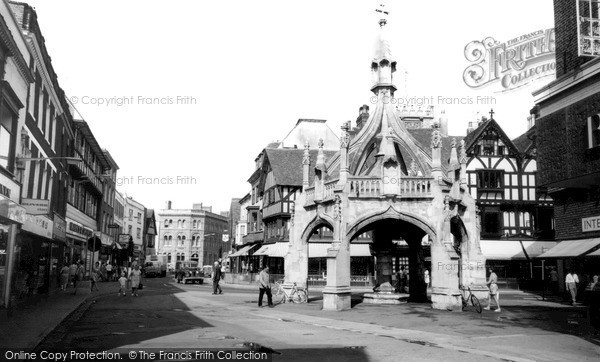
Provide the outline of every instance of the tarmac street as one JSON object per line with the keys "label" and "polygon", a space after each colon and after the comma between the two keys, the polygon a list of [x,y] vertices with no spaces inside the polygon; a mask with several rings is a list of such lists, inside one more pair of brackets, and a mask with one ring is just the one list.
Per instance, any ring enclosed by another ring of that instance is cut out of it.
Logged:
{"label": "tarmac street", "polygon": [[34,350],[39,352],[57,349],[98,352],[131,349],[140,351],[230,349],[241,349],[273,352],[273,361],[385,361],[454,360],[467,361],[494,360],[533,361],[600,360],[600,343],[583,323],[580,311],[585,309],[540,300],[529,294],[518,292],[504,296],[502,312],[485,311],[481,314],[471,311],[457,313],[434,310],[427,304],[381,305],[361,304],[358,292],[353,298],[353,309],[345,312],[321,312],[320,293],[312,290],[308,304],[281,304],[271,308],[257,306],[258,288],[224,285],[224,295],[212,295],[211,285],[183,285],[172,282],[170,278],[147,279],[139,297],[116,295],[116,285],[102,282],[100,294],[87,299],[43,339]]}

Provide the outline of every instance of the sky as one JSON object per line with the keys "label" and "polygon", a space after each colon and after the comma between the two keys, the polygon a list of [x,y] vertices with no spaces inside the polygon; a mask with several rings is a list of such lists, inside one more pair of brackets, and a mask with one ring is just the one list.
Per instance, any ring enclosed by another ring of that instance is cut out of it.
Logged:
{"label": "sky", "polygon": [[[251,188],[247,181],[254,169],[254,159],[267,144],[283,138],[300,118],[326,119],[331,129],[338,135],[343,122],[356,119],[359,107],[370,102],[371,73],[370,66],[379,29],[376,1],[245,1],[139,0],[119,1],[33,0],[27,2],[34,6],[59,83],[81,116],[87,121],[100,145],[109,151],[119,166],[117,189],[150,208],[163,209],[167,200],[171,200],[174,208],[191,208],[193,202],[213,206],[213,211],[228,211],[231,198],[244,196]],[[526,131],[526,119],[535,102],[531,92],[553,80],[552,75],[510,92],[500,92],[497,85],[472,90],[463,81],[463,71],[471,64],[465,57],[465,46],[472,41],[491,37],[502,42],[539,30],[553,27],[553,9],[551,0],[453,1],[432,0],[424,2],[389,1],[387,33],[392,53],[399,66],[395,75],[396,97],[432,99],[437,115],[444,109],[449,121],[449,134],[464,135],[469,121],[473,121],[477,112],[487,115],[493,107],[494,117],[510,137],[514,138]],[[478,103],[477,98],[493,97],[493,104]]]}

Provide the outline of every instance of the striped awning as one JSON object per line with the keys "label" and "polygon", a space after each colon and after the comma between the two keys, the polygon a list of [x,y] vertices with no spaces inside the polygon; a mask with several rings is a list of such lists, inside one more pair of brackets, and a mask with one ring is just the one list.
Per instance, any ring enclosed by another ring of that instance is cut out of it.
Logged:
{"label": "striped awning", "polygon": [[250,245],[242,247],[241,249],[229,255],[229,257],[236,257],[243,256],[247,256],[250,250],[256,246],[257,246],[255,243],[254,245]]}
{"label": "striped awning", "polygon": [[258,256],[262,255],[272,257],[284,257],[288,252],[289,246],[289,242],[275,242],[277,243],[264,245],[253,254],[254,256]]}
{"label": "striped awning", "polygon": [[600,238],[592,238],[590,239],[568,240],[560,242],[553,248],[539,256],[539,258],[569,258],[582,256],[587,253],[593,250],[600,245]]}
{"label": "striped awning", "polygon": [[535,258],[554,247],[558,243],[550,241],[538,241],[502,240],[480,240],[481,251],[487,260],[526,260],[529,258]]}

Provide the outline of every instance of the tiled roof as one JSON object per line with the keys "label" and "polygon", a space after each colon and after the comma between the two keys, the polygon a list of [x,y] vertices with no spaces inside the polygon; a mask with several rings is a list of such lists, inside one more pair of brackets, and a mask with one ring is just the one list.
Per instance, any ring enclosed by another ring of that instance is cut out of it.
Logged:
{"label": "tiled roof", "polygon": [[513,144],[517,147],[520,152],[524,153],[529,149],[532,144],[533,146],[533,140],[530,138],[532,137],[534,132],[534,128],[531,128],[521,135],[516,138],[512,140]]}
{"label": "tiled roof", "polygon": [[484,130],[487,126],[492,120],[488,120],[482,121],[480,125],[464,137],[465,143],[466,148],[469,149],[472,145],[479,137]]}
{"label": "tiled roof", "polygon": [[[275,179],[278,185],[297,186],[302,186],[303,176],[303,166],[302,162],[304,150],[295,148],[273,149],[268,148],[266,150],[266,155],[265,162],[269,163],[273,171]],[[311,182],[314,178],[314,167],[319,150],[313,149],[310,152],[311,164],[309,168],[309,179]],[[327,160],[334,156],[337,151],[324,151],[326,160]]]}
{"label": "tiled roof", "polygon": [[[433,128],[422,128],[420,129],[408,129],[409,132],[415,139],[426,153],[431,157],[431,139],[433,131]],[[447,136],[442,138],[442,152],[441,156],[442,166],[445,167],[447,163],[450,158],[451,148],[451,143],[453,138],[455,138],[458,145],[463,138],[466,138],[462,136]]]}

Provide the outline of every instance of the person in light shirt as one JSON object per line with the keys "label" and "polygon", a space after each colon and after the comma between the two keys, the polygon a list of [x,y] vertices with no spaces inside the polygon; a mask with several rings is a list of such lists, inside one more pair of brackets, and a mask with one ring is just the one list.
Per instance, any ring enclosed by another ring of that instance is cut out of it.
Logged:
{"label": "person in light shirt", "polygon": [[577,289],[579,281],[579,279],[576,273],[572,270],[570,270],[568,274],[566,276],[565,281],[567,289],[570,293],[572,298],[572,305],[576,305]]}

